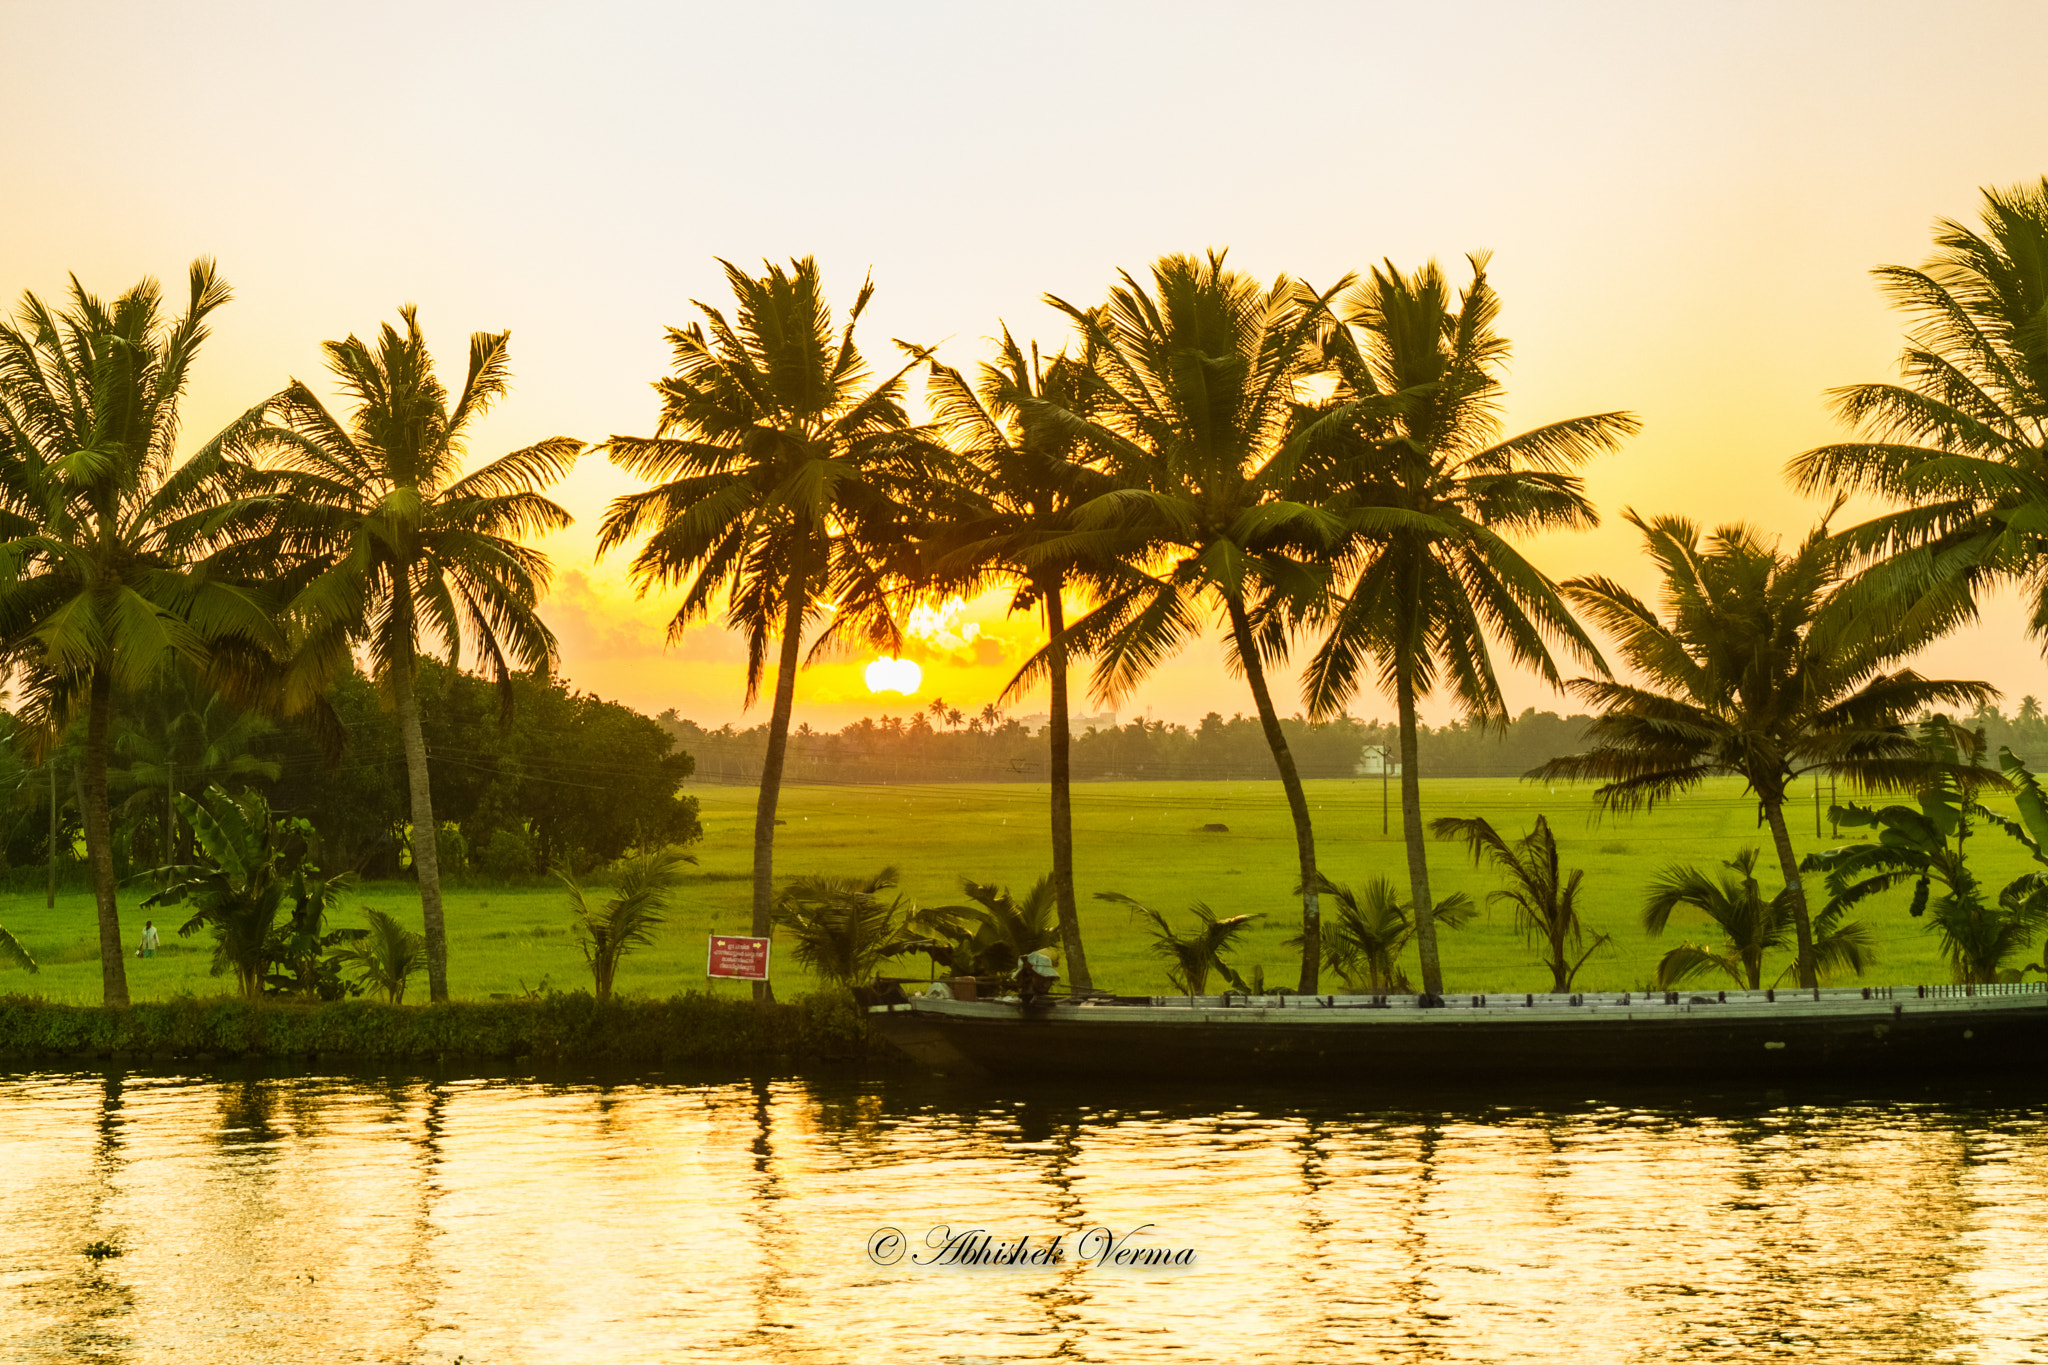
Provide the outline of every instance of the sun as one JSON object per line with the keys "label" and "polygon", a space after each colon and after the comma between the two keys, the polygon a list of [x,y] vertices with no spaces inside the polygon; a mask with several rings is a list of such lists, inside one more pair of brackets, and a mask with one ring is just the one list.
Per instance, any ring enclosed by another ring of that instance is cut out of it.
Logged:
{"label": "sun", "polygon": [[897,659],[884,656],[869,663],[864,671],[864,680],[872,693],[895,692],[906,696],[915,693],[921,684],[922,670],[916,662],[908,659]]}

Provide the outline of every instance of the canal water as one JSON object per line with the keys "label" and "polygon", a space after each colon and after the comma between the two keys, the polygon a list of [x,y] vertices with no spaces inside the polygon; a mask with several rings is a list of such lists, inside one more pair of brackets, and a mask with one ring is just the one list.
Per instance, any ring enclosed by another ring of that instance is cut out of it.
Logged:
{"label": "canal water", "polygon": [[1298,1092],[1075,1091],[904,1079],[450,1079],[49,1072],[0,1076],[0,1361],[161,1362],[863,1362],[1753,1361],[1763,1359],[2005,1362],[2048,1358],[2048,1093],[1960,1088],[1843,1095],[1770,1092],[1445,1096],[1316,1102]]}

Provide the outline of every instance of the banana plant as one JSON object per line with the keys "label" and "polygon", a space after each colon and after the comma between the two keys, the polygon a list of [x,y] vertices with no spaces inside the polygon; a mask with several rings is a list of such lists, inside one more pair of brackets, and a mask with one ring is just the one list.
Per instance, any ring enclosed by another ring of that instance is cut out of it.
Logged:
{"label": "banana plant", "polygon": [[1843,826],[1876,830],[1875,842],[1853,844],[1810,855],[1801,866],[1825,874],[1831,909],[1846,908],[1872,895],[1911,882],[1913,890],[1908,912],[1915,917],[1929,915],[1959,983],[1998,981],[2011,957],[2029,945],[2048,917],[2048,895],[2024,879],[1989,897],[1967,862],[1965,852],[1972,814],[1989,815],[1974,797],[1983,786],[2006,784],[1979,765],[1983,740],[1940,717],[1920,725],[1920,741],[1928,759],[1926,777],[1912,806],[1897,804],[1877,809],[1855,805],[1832,807],[1831,816]]}
{"label": "banana plant", "polygon": [[[362,937],[361,929],[323,933],[326,909],[351,882],[348,874],[322,879],[310,860],[312,826],[304,820],[274,818],[262,793],[252,790],[233,797],[214,788],[203,803],[179,792],[176,799],[180,815],[192,831],[200,859],[194,863],[158,868],[159,891],[143,903],[149,908],[192,902],[196,910],[177,931],[184,938],[208,929],[214,938],[213,975],[234,974],[245,998],[261,997],[267,984],[280,993],[329,995],[323,986],[339,982],[338,965],[330,964],[325,951],[346,939]],[[287,967],[287,974],[273,976],[267,971],[274,963]]]}
{"label": "banana plant", "polygon": [[[2000,747],[1999,756],[2001,771],[2012,787],[2018,815],[2017,820],[1983,808],[1979,810],[1986,820],[2021,844],[2044,870],[2025,874],[2009,883],[2001,895],[2001,901],[2048,902],[2048,794],[2026,764],[2007,747]],[[2048,972],[2048,953],[2044,953],[2041,971]]]}

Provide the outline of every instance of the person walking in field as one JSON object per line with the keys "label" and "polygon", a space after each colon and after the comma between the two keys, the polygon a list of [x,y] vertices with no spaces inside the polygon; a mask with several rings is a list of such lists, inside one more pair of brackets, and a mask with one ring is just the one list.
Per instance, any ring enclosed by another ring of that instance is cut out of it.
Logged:
{"label": "person walking in field", "polygon": [[153,958],[159,944],[159,934],[152,920],[146,920],[144,929],[142,934],[139,955],[144,958]]}

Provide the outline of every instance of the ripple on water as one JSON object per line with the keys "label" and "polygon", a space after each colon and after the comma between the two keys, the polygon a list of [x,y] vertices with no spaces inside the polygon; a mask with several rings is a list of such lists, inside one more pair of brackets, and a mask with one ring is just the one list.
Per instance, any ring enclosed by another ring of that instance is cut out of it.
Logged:
{"label": "ripple on water", "polygon": [[[2048,1125],[2033,1101],[1963,1094],[1791,1103],[1782,1098],[1490,1105],[1370,1112],[1286,1095],[1105,1099],[1100,1094],[784,1080],[680,1085],[95,1074],[0,1078],[0,1360],[157,1362],[518,1361],[1243,1361],[1815,1358],[2015,1360],[2048,1354],[2048,1299],[2040,1285]],[[904,1229],[919,1256],[930,1228],[1066,1241],[1062,1266],[971,1270],[870,1262],[866,1238],[883,1225]],[[1149,1244],[1196,1249],[1190,1269],[1078,1265],[1070,1255],[1091,1227],[1123,1234],[1150,1225]]]}

